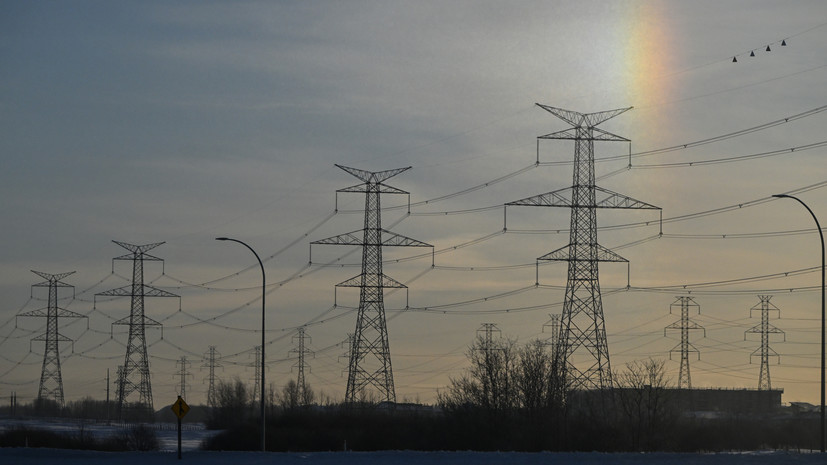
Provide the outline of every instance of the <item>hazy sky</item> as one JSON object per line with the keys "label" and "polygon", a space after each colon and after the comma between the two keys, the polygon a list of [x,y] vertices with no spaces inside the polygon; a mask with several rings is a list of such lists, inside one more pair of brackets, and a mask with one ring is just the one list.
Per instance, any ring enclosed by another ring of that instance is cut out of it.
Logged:
{"label": "hazy sky", "polygon": [[[422,249],[386,249],[385,273],[409,285],[409,310],[403,292],[385,297],[397,398],[428,401],[467,365],[464,353],[482,323],[496,323],[503,335],[525,342],[543,336],[543,324],[562,309],[565,263],[543,264],[535,286],[535,259],[568,243],[568,209],[508,207],[506,233],[502,204],[571,185],[572,141],[543,141],[537,150],[537,136],[568,128],[535,102],[583,112],[636,107],[601,126],[633,143],[596,143],[597,158],[637,154],[597,164],[600,186],[663,207],[663,237],[654,211],[600,210],[601,227],[642,223],[636,227],[601,229],[598,240],[630,260],[630,275],[622,264],[601,264],[601,281],[612,368],[646,357],[668,358],[680,335],[662,330],[680,317],[668,310],[677,297],[691,291],[702,312],[692,318],[707,330],[691,334],[701,358],[691,360],[693,386],[758,387],[759,358],[750,358],[760,339],[743,333],[760,322],[758,294],[772,295],[782,318],[771,321],[787,335],[771,342],[782,363],[771,367],[772,386],[785,389],[784,401],[818,401],[819,243],[811,217],[791,200],[762,201],[774,194],[815,186],[798,194],[827,223],[825,144],[827,121],[827,4],[821,1],[715,1],[375,2],[4,2],[0,9],[0,218],[0,400],[15,391],[22,402],[37,395],[44,343],[29,341],[45,330],[45,320],[14,315],[45,306],[46,291],[29,287],[43,280],[29,271],[78,272],[66,279],[77,291],[61,293],[61,306],[90,318],[61,322],[61,333],[75,340],[60,346],[66,400],[105,396],[105,371],[123,363],[127,328],[110,324],[129,314],[129,299],[94,298],[94,294],[128,284],[131,263],[111,260],[127,252],[110,241],[144,244],[167,241],[154,251],[166,264],[146,263],[146,280],[183,298],[147,300],[147,315],[164,323],[164,330],[147,329],[155,407],[176,399],[176,360],[189,360],[188,401],[202,402],[207,388],[201,357],[213,344],[222,356],[219,377],[253,380],[253,346],[260,337],[260,276],[252,255],[240,245],[213,240],[224,235],[248,241],[268,261],[268,380],[281,385],[296,374],[290,352],[295,328],[306,323],[315,355],[306,378],[312,387],[341,400],[346,382],[343,340],[354,329],[358,290],[339,289],[334,306],[334,285],[359,273],[359,253],[345,247],[313,246],[311,266],[308,242],[362,228],[363,198],[353,194],[334,194],[358,182],[334,163],[374,171],[413,166],[387,183],[411,193],[412,215],[399,208],[384,211],[383,223],[397,232],[435,245],[436,255],[396,263]],[[384,206],[405,205],[404,196],[387,196]],[[666,364],[676,382],[679,356]],[[694,143],[752,128],[737,137]]]}

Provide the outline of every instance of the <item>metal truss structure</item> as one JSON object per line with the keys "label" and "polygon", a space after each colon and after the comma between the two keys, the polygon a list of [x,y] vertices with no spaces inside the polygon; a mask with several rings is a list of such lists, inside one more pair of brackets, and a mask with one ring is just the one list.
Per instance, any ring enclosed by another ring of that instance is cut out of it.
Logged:
{"label": "metal truss structure", "polygon": [[32,339],[32,341],[43,341],[45,345],[44,355],[38,394],[38,400],[52,399],[60,406],[64,406],[64,392],[62,379],[59,346],[59,342],[71,342],[70,338],[59,333],[58,318],[87,318],[86,316],[58,307],[58,288],[73,288],[75,287],[61,281],[75,271],[57,274],[50,274],[32,270],[33,272],[47,281],[32,285],[32,288],[39,287],[48,287],[48,294],[47,307],[23,313],[16,316],[29,317],[43,317],[47,318],[46,332]]}
{"label": "metal truss structure", "polygon": [[689,331],[694,330],[703,330],[705,338],[706,337],[705,328],[704,328],[689,318],[690,308],[696,308],[699,315],[700,313],[700,305],[696,303],[692,297],[684,296],[678,296],[676,301],[670,305],[670,315],[673,307],[681,306],[681,319],[669,325],[664,328],[664,337],[668,329],[680,330],[681,336],[681,342],[669,351],[670,361],[673,352],[680,352],[681,356],[678,389],[692,389],[689,359],[689,353],[693,352],[698,354],[698,360],[700,360],[700,353],[689,340]]}
{"label": "metal truss structure", "polygon": [[403,190],[384,184],[386,180],[405,171],[411,167],[375,172],[335,165],[360,180],[362,184],[338,190],[337,193],[365,193],[364,224],[363,229],[312,242],[310,244],[362,246],[361,274],[337,284],[337,287],[360,287],[360,295],[357,320],[350,354],[345,402],[352,404],[368,398],[374,389],[379,401],[396,402],[396,399],[384,306],[384,288],[408,288],[404,285],[383,273],[382,251],[384,246],[405,247],[433,247],[426,243],[382,229],[380,194],[410,194]]}
{"label": "metal truss structure", "polygon": [[113,259],[113,269],[115,260],[125,260],[132,261],[132,281],[130,285],[95,294],[98,296],[131,297],[130,316],[116,321],[111,325],[128,325],[128,339],[122,374],[118,378],[118,411],[121,420],[135,420],[153,416],[154,412],[145,330],[146,326],[162,326],[159,322],[145,315],[145,297],[179,297],[179,296],[144,283],[144,261],[164,261],[146,252],[163,244],[164,242],[142,245],[135,245],[117,241],[113,242],[131,252]]}
{"label": "metal truss structure", "polygon": [[750,316],[752,316],[752,312],[756,310],[761,310],[761,323],[746,331],[744,337],[746,341],[747,334],[756,333],[761,334],[761,346],[750,354],[750,362],[754,356],[761,356],[761,363],[758,390],[772,390],[769,367],[769,356],[776,357],[780,364],[780,355],[775,351],[769,347],[770,334],[780,334],[785,337],[785,333],[773,325],[769,323],[770,313],[772,311],[778,312],[780,318],[780,309],[770,302],[772,295],[759,295],[760,303],[750,309]]}
{"label": "metal truss structure", "polygon": [[305,378],[305,369],[310,369],[310,365],[306,363],[306,355],[314,355],[313,351],[307,348],[305,343],[312,339],[306,333],[305,327],[299,327],[296,335],[293,336],[292,341],[296,344],[296,348],[290,350],[289,355],[296,355],[298,358],[296,363],[291,367],[297,369],[297,385],[299,392],[299,399],[302,404],[307,398],[307,388]]}
{"label": "metal truss structure", "polygon": [[217,406],[216,382],[215,367],[223,367],[218,361],[220,355],[216,349],[216,346],[209,346],[209,350],[204,354],[202,368],[208,368],[208,376],[207,380],[208,384],[207,397],[207,406],[212,408]]}
{"label": "metal truss structure", "polygon": [[569,244],[537,259],[568,262],[568,272],[563,311],[561,316],[557,352],[562,385],[573,390],[610,389],[613,385],[598,272],[598,262],[629,262],[624,258],[597,243],[597,209],[660,209],[656,206],[595,186],[594,141],[616,142],[629,140],[597,128],[598,125],[632,108],[631,107],[586,114],[545,105],[537,104],[545,110],[573,126],[571,128],[541,136],[537,139],[574,140],[574,155],[573,181],[570,187],[508,203],[507,206],[567,207],[571,209]]}

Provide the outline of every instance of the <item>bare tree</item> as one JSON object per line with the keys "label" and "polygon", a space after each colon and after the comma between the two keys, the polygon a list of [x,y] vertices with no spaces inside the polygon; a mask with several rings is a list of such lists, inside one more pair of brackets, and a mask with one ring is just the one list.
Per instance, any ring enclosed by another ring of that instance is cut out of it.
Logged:
{"label": "bare tree", "polygon": [[551,406],[553,397],[553,384],[554,380],[553,361],[553,355],[551,349],[544,341],[534,340],[519,348],[517,372],[515,378],[521,407],[527,411],[530,415],[534,415]]}
{"label": "bare tree", "polygon": [[624,371],[615,375],[619,388],[617,392],[617,399],[623,414],[628,422],[626,430],[630,437],[630,446],[636,450],[651,450],[663,446],[662,441],[665,436],[665,429],[674,422],[676,411],[671,401],[669,388],[670,380],[666,375],[665,364],[663,360],[650,358],[645,360],[639,360],[627,363]]}
{"label": "bare tree", "polygon": [[220,381],[216,387],[216,406],[211,409],[209,423],[209,427],[223,429],[243,423],[249,416],[251,412],[251,389],[237,377],[231,382]]}
{"label": "bare tree", "polygon": [[518,407],[520,403],[520,392],[517,378],[519,370],[518,366],[519,352],[514,339],[500,338],[493,341],[487,341],[482,337],[478,337],[466,353],[471,364],[466,373],[457,378],[451,378],[450,383],[445,390],[438,393],[438,400],[445,408],[452,409],[464,407],[479,407],[490,412],[502,412]]}

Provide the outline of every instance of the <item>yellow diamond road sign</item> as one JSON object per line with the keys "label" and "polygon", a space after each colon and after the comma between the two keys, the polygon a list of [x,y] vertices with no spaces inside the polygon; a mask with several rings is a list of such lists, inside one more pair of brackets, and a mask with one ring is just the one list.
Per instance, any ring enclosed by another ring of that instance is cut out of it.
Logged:
{"label": "yellow diamond road sign", "polygon": [[187,414],[190,408],[186,402],[179,396],[175,403],[171,407],[171,408],[178,418],[181,419]]}

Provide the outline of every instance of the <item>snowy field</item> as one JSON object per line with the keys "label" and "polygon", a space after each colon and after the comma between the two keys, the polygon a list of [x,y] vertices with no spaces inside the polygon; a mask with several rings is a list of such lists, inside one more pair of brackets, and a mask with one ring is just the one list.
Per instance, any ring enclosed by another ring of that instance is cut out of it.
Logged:
{"label": "snowy field", "polygon": [[[812,464],[827,465],[827,456],[816,453],[756,452],[711,454],[674,454],[658,453],[648,454],[554,453],[480,452],[424,452],[402,451],[363,452],[264,453],[256,452],[214,452],[198,450],[201,440],[216,432],[205,430],[202,426],[190,425],[182,434],[182,461],[177,460],[177,431],[172,424],[156,424],[158,437],[161,444],[161,452],[104,452],[33,448],[0,448],[0,464],[19,465],[113,465],[139,465],[173,463],[251,465],[263,464],[344,465],[490,465],[498,464],[531,465],[538,464],[569,465],[627,464],[631,465],[678,464],[697,465],[726,464],[741,465]],[[18,425],[73,434],[78,434],[80,427],[78,423],[65,421],[6,421],[0,422],[0,428],[10,428]],[[117,433],[117,427],[100,424],[84,424],[84,433],[102,437]]]}
{"label": "snowy field", "polygon": [[281,464],[324,465],[425,465],[492,465],[496,464],[521,465],[566,465],[570,464],[585,465],[611,464],[646,465],[663,464],[734,465],[827,464],[827,457],[821,454],[791,454],[775,452],[767,453],[707,454],[612,454],[590,453],[506,453],[389,451],[381,452],[264,453],[248,452],[213,452],[195,451],[185,452],[180,462],[175,452],[133,453],[113,453],[48,449],[0,448],[0,463],[18,465],[137,465],[175,463],[188,463],[208,465],[228,464],[235,465]]}

